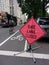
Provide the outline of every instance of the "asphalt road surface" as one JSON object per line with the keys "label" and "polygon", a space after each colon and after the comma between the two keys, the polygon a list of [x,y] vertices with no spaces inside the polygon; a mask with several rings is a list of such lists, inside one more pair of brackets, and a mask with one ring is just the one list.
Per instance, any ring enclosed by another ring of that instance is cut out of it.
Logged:
{"label": "asphalt road surface", "polygon": [[[39,65],[49,65],[49,39],[43,39],[39,40],[32,44],[32,49],[37,48],[38,47],[40,48],[36,49],[31,52],[32,51],[26,52],[23,50],[26,49],[27,43],[26,45],[26,41],[19,31],[19,28],[20,30],[21,26],[16,26],[14,30],[14,33],[10,35],[9,32],[9,28],[0,28],[0,65],[36,65],[34,64]],[[36,60],[36,63],[33,62]],[[39,47],[39,46],[40,46],[41,47]]]}

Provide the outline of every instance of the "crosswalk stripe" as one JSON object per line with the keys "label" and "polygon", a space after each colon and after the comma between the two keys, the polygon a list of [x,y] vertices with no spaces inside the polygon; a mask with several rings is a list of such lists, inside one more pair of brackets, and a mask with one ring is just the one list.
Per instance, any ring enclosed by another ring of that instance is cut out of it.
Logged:
{"label": "crosswalk stripe", "polygon": [[0,55],[9,56],[22,57],[29,58],[31,58],[35,57],[33,58],[44,59],[49,59],[49,54],[47,54],[35,53],[25,52],[21,51],[23,52],[12,51],[8,51],[0,50]]}

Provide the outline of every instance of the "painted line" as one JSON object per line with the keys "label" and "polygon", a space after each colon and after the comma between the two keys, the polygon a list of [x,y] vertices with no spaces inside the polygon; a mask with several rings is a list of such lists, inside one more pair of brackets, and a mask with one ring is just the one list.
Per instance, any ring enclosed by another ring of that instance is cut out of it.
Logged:
{"label": "painted line", "polygon": [[[28,42],[27,41],[26,39],[25,42],[24,51],[28,50],[29,46]],[[40,48],[40,46],[38,46],[36,47],[31,49],[34,50]]]}
{"label": "painted line", "polygon": [[16,37],[21,37],[23,35],[19,35]]}
{"label": "painted line", "polygon": [[17,33],[20,31],[18,29],[16,32],[6,39],[2,42],[0,43],[0,47],[1,46],[6,42]]}
{"label": "painted line", "polygon": [[22,41],[24,38],[23,39],[22,35],[18,35],[17,37],[19,41]]}
{"label": "painted line", "polygon": [[6,51],[0,50],[0,55],[9,56],[22,57],[29,58],[33,58],[34,55],[34,58],[43,59],[49,59],[49,54],[47,54],[35,53],[23,52],[23,53],[12,51]]}
{"label": "painted line", "polygon": [[14,40],[19,39],[17,40],[21,41],[25,38],[22,37],[22,35],[19,35],[15,37],[10,38],[12,39],[10,40]]}
{"label": "painted line", "polygon": [[24,50],[25,52],[28,48],[28,44],[26,39],[25,42]]}

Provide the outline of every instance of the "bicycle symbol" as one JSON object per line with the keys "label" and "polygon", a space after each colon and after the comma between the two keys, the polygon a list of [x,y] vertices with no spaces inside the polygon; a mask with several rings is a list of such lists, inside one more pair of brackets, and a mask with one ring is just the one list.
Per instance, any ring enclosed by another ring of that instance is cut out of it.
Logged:
{"label": "bicycle symbol", "polygon": [[25,38],[22,37],[22,35],[19,35],[15,37],[10,38],[12,39],[10,40],[14,40],[19,39],[17,40],[21,41]]}

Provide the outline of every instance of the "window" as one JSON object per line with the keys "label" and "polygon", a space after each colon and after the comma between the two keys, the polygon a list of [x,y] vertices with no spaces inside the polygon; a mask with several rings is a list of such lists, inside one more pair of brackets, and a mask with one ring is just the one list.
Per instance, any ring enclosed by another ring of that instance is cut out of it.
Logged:
{"label": "window", "polygon": [[39,24],[42,25],[49,25],[49,18],[46,19],[46,18],[42,19],[39,19]]}

